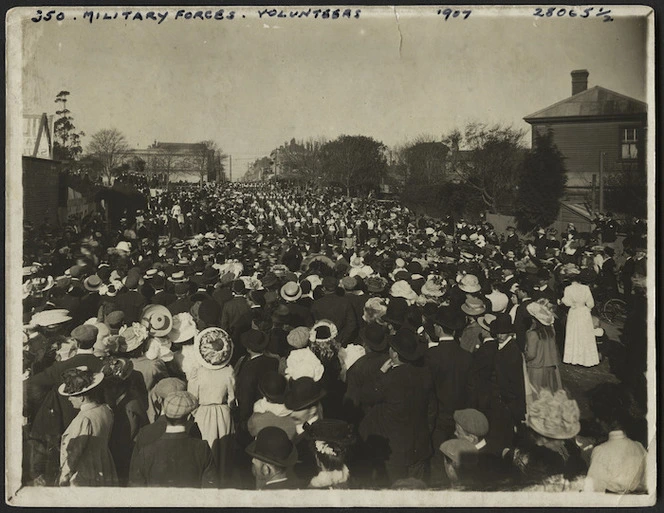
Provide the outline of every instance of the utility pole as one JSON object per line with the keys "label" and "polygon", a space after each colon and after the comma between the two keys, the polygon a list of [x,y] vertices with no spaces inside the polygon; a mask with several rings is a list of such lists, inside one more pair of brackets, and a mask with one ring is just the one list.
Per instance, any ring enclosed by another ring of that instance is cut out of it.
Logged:
{"label": "utility pole", "polygon": [[603,177],[604,169],[604,160],[605,152],[601,151],[600,154],[599,177],[599,210],[600,214],[604,212],[604,175]]}

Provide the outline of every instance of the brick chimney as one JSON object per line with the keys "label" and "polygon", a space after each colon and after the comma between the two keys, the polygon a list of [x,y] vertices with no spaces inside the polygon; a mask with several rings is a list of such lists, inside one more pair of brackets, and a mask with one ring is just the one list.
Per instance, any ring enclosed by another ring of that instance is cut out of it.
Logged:
{"label": "brick chimney", "polygon": [[590,73],[586,70],[575,70],[571,72],[572,80],[572,95],[575,95],[586,90],[587,88],[587,80]]}

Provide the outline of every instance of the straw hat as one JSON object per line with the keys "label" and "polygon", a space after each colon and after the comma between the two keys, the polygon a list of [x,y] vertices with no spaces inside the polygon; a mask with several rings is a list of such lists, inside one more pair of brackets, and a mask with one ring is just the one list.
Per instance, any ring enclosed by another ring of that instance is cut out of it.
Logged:
{"label": "straw hat", "polygon": [[173,327],[167,336],[171,342],[178,344],[178,343],[182,343],[195,337],[198,332],[195,321],[190,313],[186,312],[182,312],[173,316]]}
{"label": "straw hat", "polygon": [[229,335],[225,330],[215,327],[210,327],[203,330],[196,335],[194,339],[195,353],[199,361],[204,368],[215,370],[220,369],[228,365],[233,353],[233,344]]}
{"label": "straw hat", "polygon": [[46,327],[58,325],[73,320],[69,315],[69,311],[65,309],[53,309],[51,310],[45,310],[34,314],[30,321],[30,325]]}
{"label": "straw hat", "polygon": [[478,278],[474,275],[470,274],[466,274],[468,275],[464,275],[458,285],[461,290],[468,293],[474,293],[480,291],[481,289]]}
{"label": "straw hat", "polygon": [[537,301],[526,305],[526,309],[530,315],[536,319],[542,324],[546,326],[551,326],[554,322],[554,315],[552,311],[545,305]]}
{"label": "straw hat", "polygon": [[480,315],[484,313],[486,309],[484,302],[480,299],[473,296],[467,296],[467,297],[463,305],[461,305],[461,310],[468,315],[472,316],[476,316]]}
{"label": "straw hat", "polygon": [[540,393],[538,398],[529,405],[526,420],[527,425],[536,432],[546,437],[556,439],[571,439],[580,432],[580,411],[576,401],[569,398],[564,390],[559,390],[554,394],[544,388]]}
{"label": "straw hat", "polygon": [[162,337],[169,334],[173,327],[173,317],[169,310],[165,306],[157,304],[152,304],[145,307],[143,310],[141,318],[142,322],[146,323],[150,334],[157,337]]}
{"label": "straw hat", "polygon": [[79,396],[91,390],[99,385],[104,380],[104,374],[100,372],[94,373],[84,366],[74,368],[63,371],[63,382],[58,388],[58,393],[63,396],[70,397],[75,396]]}

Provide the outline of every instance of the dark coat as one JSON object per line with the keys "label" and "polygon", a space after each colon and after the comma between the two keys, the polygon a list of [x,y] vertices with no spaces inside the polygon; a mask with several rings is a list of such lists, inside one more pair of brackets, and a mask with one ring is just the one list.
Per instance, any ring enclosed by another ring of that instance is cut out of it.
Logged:
{"label": "dark coat", "polygon": [[125,322],[128,326],[134,322],[138,322],[143,308],[147,303],[146,298],[138,292],[130,290],[126,292],[118,294],[115,299],[115,302],[118,308],[124,312],[125,316]]}
{"label": "dark coat", "polygon": [[186,432],[180,433],[165,433],[157,440],[139,450],[132,460],[129,481],[129,486],[140,487],[150,486],[159,487],[187,487],[191,488],[214,487],[216,483],[216,471],[211,451],[207,442],[194,438]]}
{"label": "dark coat", "polygon": [[126,483],[129,476],[130,463],[134,446],[134,441],[140,429],[148,424],[147,414],[141,401],[130,388],[126,395],[113,408],[114,419],[112,432],[109,441],[109,447],[115,463],[120,484]]}
{"label": "dark coat", "polygon": [[496,387],[495,382],[495,357],[498,350],[497,342],[493,338],[485,341],[473,354],[473,360],[469,370],[467,390],[468,407],[477,409],[487,415],[490,409],[491,399]]}
{"label": "dark coat", "polygon": [[434,385],[434,389],[437,402],[437,415],[433,438],[434,448],[438,446],[453,435],[455,424],[453,418],[454,411],[465,408],[466,402],[467,385],[470,368],[473,362],[473,356],[468,352],[460,348],[458,342],[453,339],[439,342],[437,346],[429,348],[425,354],[425,364],[430,370]]}
{"label": "dark coat", "polygon": [[[166,419],[164,415],[160,415],[153,423],[143,426],[139,431],[136,437],[133,454],[135,455],[144,447],[158,440],[165,433],[167,425]],[[192,420],[188,420],[185,427],[188,434],[193,438],[201,439],[202,437],[197,424]]]}
{"label": "dark coat", "polygon": [[235,370],[236,374],[236,386],[235,391],[238,407],[238,420],[242,423],[246,423],[253,413],[253,406],[256,401],[262,397],[258,389],[258,384],[260,379],[266,372],[278,370],[279,359],[265,355],[261,355],[255,358],[251,359],[247,357],[241,359],[236,366]]}
{"label": "dark coat", "polygon": [[150,304],[158,304],[164,306],[168,306],[176,301],[177,297],[173,294],[167,292],[163,290],[155,293],[155,294],[151,299]]}
{"label": "dark coat", "polygon": [[[73,407],[67,398],[58,393],[57,389],[62,383],[62,373],[66,370],[80,366],[87,366],[91,371],[98,372],[102,366],[101,359],[91,354],[79,354],[65,361],[56,362],[47,369],[27,380],[26,385],[26,399],[31,407],[38,411],[32,426],[32,435],[37,438],[44,434],[60,436],[78,413]],[[54,395],[54,400],[59,404],[59,415],[54,419],[43,399],[50,390]]]}
{"label": "dark coat", "polygon": [[523,370],[523,363],[522,354],[513,338],[502,349],[498,350],[495,356],[495,371],[497,387],[501,401],[509,408],[514,422],[518,425],[519,422],[525,418],[525,390]]}
{"label": "dark coat", "polygon": [[363,399],[374,404],[367,413],[360,425],[360,436],[368,443],[381,440],[387,441],[390,454],[384,454],[384,459],[395,465],[403,465],[408,466],[425,460],[432,455],[429,425],[429,416],[434,404],[433,385],[430,373],[426,367],[418,367],[408,364],[404,364],[390,370],[379,377],[372,390],[366,390]]}
{"label": "dark coat", "polygon": [[240,296],[237,296],[224,304],[223,306],[221,318],[221,327],[228,332],[231,333],[239,319],[250,310],[249,304],[245,298]]}
{"label": "dark coat", "polygon": [[353,334],[356,332],[358,324],[354,309],[347,297],[330,293],[314,301],[311,312],[316,321],[327,319],[333,322],[337,328],[339,333],[337,340],[344,346],[351,342]]}
{"label": "dark coat", "polygon": [[521,352],[525,352],[526,338],[526,332],[531,328],[532,324],[533,318],[527,310],[527,305],[533,302],[533,299],[527,299],[517,307],[514,322],[514,327],[516,335],[516,341],[518,348]]}

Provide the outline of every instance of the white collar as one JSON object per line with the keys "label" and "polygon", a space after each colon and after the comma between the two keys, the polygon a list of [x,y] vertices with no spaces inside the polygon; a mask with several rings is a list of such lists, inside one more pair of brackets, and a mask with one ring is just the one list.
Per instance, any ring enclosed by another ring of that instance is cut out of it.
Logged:
{"label": "white collar", "polygon": [[98,404],[93,402],[86,402],[88,403],[83,403],[80,408],[80,411],[84,411],[93,409],[101,405]]}
{"label": "white collar", "polygon": [[264,484],[267,484],[265,485],[287,481],[287,477],[279,477],[271,480]]}
{"label": "white collar", "polygon": [[512,339],[514,337],[510,336],[503,342],[498,344],[498,349],[500,350],[504,348]]}
{"label": "white collar", "polygon": [[186,427],[182,425],[167,425],[166,428],[165,432],[168,433],[181,433],[186,432]]}
{"label": "white collar", "polygon": [[88,354],[93,354],[93,348],[88,349],[84,349],[78,348],[76,352],[77,355]]}
{"label": "white collar", "polygon": [[428,344],[428,348],[430,348],[437,347],[439,344],[439,342],[429,342]]}
{"label": "white collar", "polygon": [[476,449],[480,450],[480,449],[484,448],[487,444],[486,439],[482,438],[484,439],[480,440],[477,444],[475,444]]}

